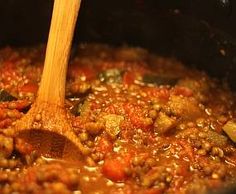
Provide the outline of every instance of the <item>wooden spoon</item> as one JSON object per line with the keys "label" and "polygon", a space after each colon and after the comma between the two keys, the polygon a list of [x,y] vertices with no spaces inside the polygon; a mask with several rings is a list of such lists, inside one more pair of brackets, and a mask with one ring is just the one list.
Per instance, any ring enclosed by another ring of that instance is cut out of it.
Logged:
{"label": "wooden spoon", "polygon": [[42,77],[38,93],[36,100],[27,114],[14,124],[14,135],[21,138],[32,145],[39,153],[45,156],[57,158],[73,158],[79,155],[85,155],[89,153],[89,149],[83,146],[73,131],[70,121],[70,115],[64,107],[65,93],[65,87],[67,67],[73,34],[76,21],[80,5],[80,0],[55,0],[51,24],[47,46],[46,55]]}

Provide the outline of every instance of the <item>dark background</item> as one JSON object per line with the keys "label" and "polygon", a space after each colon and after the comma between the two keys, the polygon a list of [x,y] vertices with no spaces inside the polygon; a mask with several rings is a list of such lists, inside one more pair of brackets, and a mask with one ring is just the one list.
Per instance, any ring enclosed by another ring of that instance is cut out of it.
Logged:
{"label": "dark background", "polygon": [[[83,0],[82,3],[74,43],[81,42],[103,42],[115,45],[125,44],[144,47],[165,56],[175,56],[187,64],[207,71],[210,75],[218,77],[222,79],[225,78],[229,81],[231,87],[236,89],[236,79],[234,75],[236,71],[236,1],[231,0],[111,0]],[[26,46],[46,42],[48,33],[53,1],[49,0],[0,0],[0,46],[10,45],[19,46]]]}

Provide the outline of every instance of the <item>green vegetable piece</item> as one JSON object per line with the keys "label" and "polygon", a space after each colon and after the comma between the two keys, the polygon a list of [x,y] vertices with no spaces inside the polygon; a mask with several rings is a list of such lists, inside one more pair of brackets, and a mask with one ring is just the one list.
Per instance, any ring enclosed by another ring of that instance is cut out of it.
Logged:
{"label": "green vegetable piece", "polygon": [[147,84],[162,85],[168,85],[173,86],[177,83],[178,79],[175,77],[162,76],[153,74],[144,74],[143,77],[142,81]]}
{"label": "green vegetable piece", "polygon": [[17,98],[16,98],[4,90],[2,89],[0,89],[0,102],[10,101],[17,100]]}
{"label": "green vegetable piece", "polygon": [[108,69],[108,70],[101,72],[98,76],[101,82],[112,83],[120,83],[122,80],[122,72],[118,69]]}
{"label": "green vegetable piece", "polygon": [[231,120],[227,122],[223,127],[224,132],[225,132],[232,141],[236,143],[236,122],[235,120]]}

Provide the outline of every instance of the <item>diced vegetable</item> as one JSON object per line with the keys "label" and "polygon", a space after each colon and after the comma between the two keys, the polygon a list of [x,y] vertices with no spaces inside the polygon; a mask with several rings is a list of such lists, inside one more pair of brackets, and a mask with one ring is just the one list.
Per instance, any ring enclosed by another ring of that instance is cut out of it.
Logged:
{"label": "diced vegetable", "polygon": [[32,93],[36,94],[38,90],[38,84],[34,83],[28,83],[19,88],[19,91],[23,93]]}
{"label": "diced vegetable", "polygon": [[104,128],[104,124],[101,122],[87,122],[84,126],[86,130],[89,134],[94,135],[99,134]]}
{"label": "diced vegetable", "polygon": [[84,96],[79,97],[81,98],[75,98],[77,97],[73,98],[68,99],[73,103],[73,105],[70,109],[70,112],[76,116],[79,116],[81,111],[81,109],[86,99]]}
{"label": "diced vegetable", "polygon": [[236,142],[236,121],[232,120],[228,121],[223,127],[223,129],[224,131],[233,142]]}
{"label": "diced vegetable", "polygon": [[152,74],[144,74],[143,77],[142,81],[147,84],[162,85],[168,85],[173,86],[177,83],[178,79],[179,78],[173,77],[164,76]]}
{"label": "diced vegetable", "polygon": [[98,75],[98,76],[100,80],[100,81],[108,83],[120,83],[122,80],[122,72],[120,70],[116,69],[109,69],[105,71],[104,71]]}
{"label": "diced vegetable", "polygon": [[125,173],[124,166],[121,161],[117,161],[116,159],[108,159],[110,160],[106,159],[103,168],[103,172],[105,176],[106,176],[110,179],[114,181],[120,181],[124,179],[125,177]]}
{"label": "diced vegetable", "polygon": [[203,93],[207,92],[209,89],[209,83],[206,82],[208,81],[204,79],[200,80],[197,80],[193,78],[194,79],[187,78],[185,79],[181,79],[178,83],[179,86],[185,87],[190,89],[194,92],[198,92]]}
{"label": "diced vegetable", "polygon": [[17,100],[17,99],[6,91],[2,89],[0,89],[0,102],[10,101]]}
{"label": "diced vegetable", "polygon": [[107,138],[105,137],[101,137],[103,138],[99,139],[97,145],[96,150],[104,154],[112,151],[113,145],[111,141]]}
{"label": "diced vegetable", "polygon": [[108,134],[110,137],[115,138],[120,132],[120,124],[124,119],[124,117],[119,115],[114,114],[110,114],[105,116],[104,115],[105,123],[105,130]]}
{"label": "diced vegetable", "polygon": [[89,103],[86,99],[83,103],[83,104],[80,108],[80,116],[85,116],[90,114],[91,103]]}
{"label": "diced vegetable", "polygon": [[160,111],[159,115],[155,121],[154,126],[156,128],[156,132],[157,132],[161,134],[163,134],[171,130],[176,124],[177,123],[175,118],[170,117],[165,114],[161,112]]}
{"label": "diced vegetable", "polygon": [[210,131],[210,130],[206,132],[207,136],[206,134],[206,140],[210,141],[212,144],[212,145],[220,147],[224,147],[227,143],[227,137],[218,133],[214,131]]}
{"label": "diced vegetable", "polygon": [[102,168],[102,173],[108,178],[113,181],[121,181],[127,178],[126,171],[126,169],[128,169],[130,165],[130,159],[129,155],[125,156],[116,155],[112,155],[112,157],[110,158],[105,159],[104,164]]}
{"label": "diced vegetable", "polygon": [[191,119],[196,118],[202,116],[202,113],[200,108],[196,99],[192,98],[185,97],[181,96],[171,96],[169,103],[168,102],[171,112],[176,116],[180,116],[186,119]]}
{"label": "diced vegetable", "polygon": [[77,103],[73,106],[71,107],[70,112],[76,116],[79,116],[80,114],[82,103],[79,102]]}

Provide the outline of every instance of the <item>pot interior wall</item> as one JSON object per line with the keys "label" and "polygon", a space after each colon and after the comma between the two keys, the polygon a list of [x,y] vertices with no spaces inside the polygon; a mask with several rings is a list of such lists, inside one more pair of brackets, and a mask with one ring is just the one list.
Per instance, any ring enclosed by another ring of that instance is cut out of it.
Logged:
{"label": "pot interior wall", "polygon": [[[227,80],[232,88],[236,89],[236,78],[233,76],[236,71],[236,43],[235,39],[236,31],[236,23],[235,25],[236,13],[234,10],[235,2],[228,0],[210,0],[206,2],[203,0],[182,1],[160,0],[132,0],[128,1],[124,0],[118,1],[101,0],[97,1],[89,0],[84,0],[82,4],[74,42],[103,42],[115,45],[127,44],[131,45],[144,47],[164,56],[174,56],[188,64],[207,71],[211,75]],[[46,43],[53,1],[33,0],[35,1],[27,0],[22,1],[12,0],[7,1],[0,1],[0,21],[1,25],[0,36],[0,45],[26,46],[44,42]]]}

